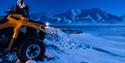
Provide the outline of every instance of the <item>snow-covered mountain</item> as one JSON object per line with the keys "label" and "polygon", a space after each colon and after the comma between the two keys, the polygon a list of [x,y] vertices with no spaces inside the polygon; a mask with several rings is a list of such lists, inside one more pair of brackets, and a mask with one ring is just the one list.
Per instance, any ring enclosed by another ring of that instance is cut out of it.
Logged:
{"label": "snow-covered mountain", "polygon": [[122,19],[124,18],[116,16],[102,10],[98,8],[92,8],[94,9],[90,9],[78,10],[69,10],[65,12],[57,14],[55,14],[47,19],[47,21],[54,23],[81,23],[85,24],[90,23],[90,24],[97,23],[106,23],[110,24],[115,23],[120,23],[124,20]]}
{"label": "snow-covered mountain", "polygon": [[[76,17],[79,13],[80,15],[81,10],[69,10],[67,11],[59,14],[53,15],[50,19],[54,20],[53,19],[53,17],[58,20],[55,20],[59,22],[66,23],[71,23],[72,21],[76,21]],[[71,21],[71,22],[70,22],[70,21]]]}
{"label": "snow-covered mountain", "polygon": [[82,10],[81,14],[80,14],[76,16],[80,19],[77,21],[81,20],[79,21],[85,21],[88,20],[86,19],[91,20],[91,23],[93,21],[95,23],[118,23],[123,20],[122,19],[122,18],[108,13],[98,8],[94,8],[92,9],[86,10]]}

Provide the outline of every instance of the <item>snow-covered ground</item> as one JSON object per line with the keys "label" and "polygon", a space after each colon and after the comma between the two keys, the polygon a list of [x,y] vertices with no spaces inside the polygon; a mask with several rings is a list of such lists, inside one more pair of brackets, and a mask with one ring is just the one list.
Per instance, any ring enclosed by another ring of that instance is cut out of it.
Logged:
{"label": "snow-covered ground", "polygon": [[69,34],[64,32],[60,29],[56,28],[47,28],[46,31],[47,34],[45,39],[44,41],[48,46],[46,48],[47,53],[49,53],[49,55],[53,57],[51,60],[44,59],[46,60],[42,61],[29,61],[26,63],[124,63],[125,61],[125,36],[116,35],[112,36],[114,35],[106,35],[100,36],[98,35],[98,31],[96,32],[97,34],[94,34],[89,32],[87,33],[88,32],[78,33],[77,34],[71,33]]}
{"label": "snow-covered ground", "polygon": [[[51,47],[51,46],[46,49],[48,53],[54,57],[54,59],[47,61],[42,61],[44,62],[36,61],[39,63],[124,63],[125,61],[125,42],[123,41],[119,41],[111,40],[117,38],[112,36],[112,38],[108,36],[109,37],[101,37],[93,35],[88,33],[72,34],[67,34],[63,32],[59,29],[51,28],[49,28],[45,31],[47,31],[46,39],[45,40],[46,44],[51,45],[49,44],[57,46],[55,47]],[[118,39],[121,38],[120,36]]]}

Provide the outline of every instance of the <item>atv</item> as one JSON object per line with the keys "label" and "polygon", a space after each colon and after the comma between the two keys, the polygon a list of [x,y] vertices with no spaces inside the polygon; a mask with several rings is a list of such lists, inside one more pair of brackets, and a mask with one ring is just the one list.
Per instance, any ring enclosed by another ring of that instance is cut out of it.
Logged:
{"label": "atv", "polygon": [[[14,62],[18,59],[17,58],[22,62],[20,63],[24,63],[28,60],[39,60],[43,58],[45,53],[45,45],[43,41],[45,36],[45,29],[46,25],[42,23],[31,20],[30,20],[24,16],[15,12],[13,12],[9,13],[5,18],[5,21],[1,23],[0,24],[0,63],[16,63]],[[26,30],[26,31],[24,30],[25,28]]]}

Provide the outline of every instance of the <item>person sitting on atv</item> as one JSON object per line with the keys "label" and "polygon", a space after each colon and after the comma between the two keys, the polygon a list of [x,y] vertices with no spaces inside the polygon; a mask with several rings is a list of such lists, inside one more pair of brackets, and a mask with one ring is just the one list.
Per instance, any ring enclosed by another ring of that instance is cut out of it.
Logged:
{"label": "person sitting on atv", "polygon": [[[30,19],[29,13],[29,9],[28,5],[25,4],[24,0],[18,0],[16,6],[16,13],[22,14],[24,16]],[[46,33],[40,32],[39,33],[38,35],[37,32],[37,31],[31,28],[27,27],[27,34],[28,36],[31,35],[37,37],[35,36],[39,36],[43,41]],[[53,57],[51,55],[46,52],[45,53],[45,57],[48,57],[46,58],[51,59]],[[44,23],[40,22],[42,25],[46,25]],[[32,21],[31,19],[30,21]],[[34,21],[33,20],[33,22],[34,22]],[[31,37],[32,36],[30,36],[30,37]]]}
{"label": "person sitting on atv", "polygon": [[[21,14],[29,19],[30,21],[34,22],[36,21],[30,20],[29,11],[29,6],[26,4],[25,4],[24,0],[18,0],[16,4],[16,8],[15,13],[17,13]],[[38,36],[37,31],[37,30],[32,29],[34,28],[27,27],[27,33],[26,31],[27,36],[32,35],[29,37],[37,37]],[[42,35],[41,39],[43,39],[45,35],[45,34],[42,33],[41,35]]]}
{"label": "person sitting on atv", "polygon": [[[17,45],[18,47],[19,45],[19,50],[18,52],[20,56],[19,57],[20,59],[26,58],[24,59],[28,58],[27,59],[31,58],[30,55],[29,55],[25,57],[25,56],[22,58],[23,55],[27,55],[24,53],[22,53],[22,51],[26,52],[28,50],[24,48],[27,48],[27,45],[28,43],[28,46],[29,45],[33,46],[30,44],[32,44],[31,42],[35,40],[36,41],[36,42],[33,43],[38,43],[38,47],[40,44],[41,50],[41,51],[38,49],[41,53],[38,53],[41,55],[36,57],[36,58],[39,57],[40,57],[40,58],[44,56],[49,57],[51,56],[49,55],[45,52],[45,46],[43,42],[40,42],[43,41],[44,37],[45,37],[45,33],[44,28],[45,26],[40,23],[36,22],[38,23],[36,23],[28,18],[25,17],[29,17],[29,13],[28,9],[29,9],[27,5],[25,4],[23,0],[18,0],[16,6],[16,10],[13,10],[15,11],[11,13],[11,11],[6,18],[8,19],[5,20],[6,22],[0,25],[1,29],[11,27],[15,29],[11,31],[14,32],[8,46],[6,46],[8,47],[4,49],[4,52],[7,52],[13,49],[14,50],[16,51],[18,49]],[[23,29],[25,26],[26,30],[26,34],[24,31],[24,34],[21,30],[23,26]],[[38,29],[39,31],[41,32],[37,33]],[[16,45],[16,46],[13,46],[13,44]],[[23,46],[26,46],[26,47],[23,48]],[[22,44],[20,47],[21,42]],[[40,40],[39,43],[38,40],[39,40]],[[17,19],[20,18],[22,19]],[[14,21],[13,19],[14,17]],[[37,41],[36,40],[37,39],[38,39]],[[28,40],[30,41],[27,41]],[[21,55],[21,58],[20,57]],[[25,45],[26,42],[27,44],[26,43]]]}

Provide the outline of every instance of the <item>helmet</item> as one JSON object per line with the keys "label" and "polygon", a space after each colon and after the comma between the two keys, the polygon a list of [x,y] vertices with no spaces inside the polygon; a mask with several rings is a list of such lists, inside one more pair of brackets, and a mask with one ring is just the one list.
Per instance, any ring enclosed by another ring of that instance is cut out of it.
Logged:
{"label": "helmet", "polygon": [[17,0],[17,4],[20,8],[24,8],[26,5],[24,2],[24,0]]}

